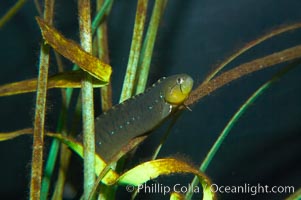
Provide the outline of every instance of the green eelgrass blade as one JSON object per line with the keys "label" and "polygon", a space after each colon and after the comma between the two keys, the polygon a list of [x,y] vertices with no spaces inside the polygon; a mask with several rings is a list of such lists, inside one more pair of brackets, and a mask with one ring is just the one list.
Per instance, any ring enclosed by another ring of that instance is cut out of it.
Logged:
{"label": "green eelgrass blade", "polygon": [[[179,117],[181,114],[181,110],[178,110],[174,115],[172,118],[172,120],[168,126],[168,127],[163,136],[161,137],[159,145],[157,146],[151,158],[151,160],[155,160],[157,157],[163,145],[170,134],[171,131],[173,127],[177,121]],[[134,190],[131,196],[131,199],[134,200],[136,197],[138,193],[138,191],[136,188],[135,191]]]}
{"label": "green eelgrass blade", "polygon": [[[60,141],[56,139],[53,139],[49,153],[48,159],[45,167],[44,174],[42,181],[41,196],[40,200],[46,200],[47,198],[50,185],[50,183],[53,172],[57,158],[57,153],[59,149],[60,145]],[[62,130],[64,118],[64,113],[67,112],[62,110],[60,114],[58,123],[57,132],[61,132]]]}
{"label": "green eelgrass blade", "polygon": [[138,0],[136,12],[135,22],[134,27],[132,40],[130,52],[128,62],[126,73],[123,84],[122,91],[119,102],[123,102],[125,100],[129,98],[133,95],[133,91],[135,83],[137,69],[140,53],[143,34],[145,22],[147,11],[148,0]]}
{"label": "green eelgrass blade", "polygon": [[[300,64],[300,61],[289,65],[277,73],[268,81],[264,84],[251,95],[247,100],[238,110],[233,116],[227,124],[210,150],[206,156],[200,167],[200,171],[205,172],[208,167],[210,163],[214,157],[225,139],[233,127],[240,118],[247,110],[253,102],[269,88],[277,81],[287,73],[291,70],[296,67]],[[198,184],[198,180],[197,180],[196,176],[191,183],[192,188]],[[192,192],[187,192],[186,197],[186,199],[191,199],[191,198],[193,194]]]}
{"label": "green eelgrass blade", "polygon": [[93,22],[92,23],[92,35],[94,34],[98,27],[105,14],[107,13],[107,11],[111,6],[113,2],[113,0],[105,0],[100,10],[99,10],[94,18]]}
{"label": "green eelgrass blade", "polygon": [[[98,55],[99,59],[107,63],[109,63],[109,56],[108,43],[107,22],[103,21],[98,27],[96,30],[96,37],[95,37]],[[107,86],[103,87],[100,90],[101,104],[102,111],[105,112],[111,108],[112,106],[112,87],[110,82]],[[117,186],[108,186],[104,184],[101,184],[100,188],[100,192],[98,194],[98,199],[108,200],[112,200],[116,198],[115,197]],[[97,0],[96,3],[96,9],[101,11],[101,7],[102,5],[102,9],[108,1],[109,0]],[[106,16],[110,11],[110,9],[107,9]],[[111,7],[113,2],[114,1],[110,1],[111,5],[108,7]],[[93,30],[93,23],[92,25],[92,32]]]}
{"label": "green eelgrass blade", "polygon": [[[123,102],[125,100],[129,98],[133,95],[133,91],[135,82],[135,78],[139,59],[142,40],[144,28],[145,21],[147,10],[148,0],[138,0],[135,20],[133,34],[130,52],[127,68],[122,90],[119,102]],[[95,189],[101,180],[99,176],[94,187]],[[91,198],[93,195],[95,194],[91,194]]]}
{"label": "green eelgrass blade", "polygon": [[149,24],[143,44],[140,57],[139,59],[137,75],[136,77],[138,78],[137,85],[135,93],[136,94],[142,93],[145,89],[148,77],[150,65],[152,57],[153,50],[156,38],[157,32],[160,22],[161,16],[163,15],[165,6],[167,2],[167,0],[156,0],[155,3],[152,13],[151,19]]}

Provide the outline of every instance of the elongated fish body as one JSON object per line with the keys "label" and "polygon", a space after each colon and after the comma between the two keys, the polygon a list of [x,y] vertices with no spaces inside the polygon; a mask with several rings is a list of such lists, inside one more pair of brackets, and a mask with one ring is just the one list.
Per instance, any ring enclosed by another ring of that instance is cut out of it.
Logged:
{"label": "elongated fish body", "polygon": [[156,83],[154,84],[143,93],[137,95],[115,106],[107,112],[96,118],[95,129],[96,152],[106,161],[110,161],[112,157],[118,153],[123,147],[129,143],[131,139],[144,134],[150,131],[158,125],[171,114],[174,108],[182,104],[182,103],[188,96],[192,88],[193,82],[192,78],[185,74],[180,74],[161,79]]}

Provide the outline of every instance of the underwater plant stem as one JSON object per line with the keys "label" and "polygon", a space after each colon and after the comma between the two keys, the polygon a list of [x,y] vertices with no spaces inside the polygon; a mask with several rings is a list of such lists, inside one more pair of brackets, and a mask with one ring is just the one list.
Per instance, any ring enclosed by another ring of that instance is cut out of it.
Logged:
{"label": "underwater plant stem", "polygon": [[151,60],[156,37],[162,14],[163,16],[165,6],[167,2],[167,0],[156,0],[155,3],[152,13],[151,19],[150,21],[142,48],[138,66],[138,72],[137,76],[138,80],[135,94],[137,94],[142,93],[145,89],[148,77]]}
{"label": "underwater plant stem", "polygon": [[60,162],[59,172],[57,180],[55,185],[55,189],[52,196],[51,200],[63,199],[63,195],[64,185],[66,177],[66,172],[68,168],[69,163],[72,153],[68,146],[66,145],[61,145]]}
{"label": "underwater plant stem", "polygon": [[[43,163],[43,152],[45,128],[46,103],[47,89],[48,78],[49,60],[49,46],[42,43],[40,52],[39,71],[38,80],[36,102],[35,114],[34,127],[33,140],[32,163],[31,172],[30,195],[30,200],[40,200],[41,190],[42,175]],[[52,24],[53,19],[53,14],[54,0],[46,0],[44,10],[44,19],[50,24]]]}
{"label": "underwater plant stem", "polygon": [[298,190],[293,193],[293,194],[286,198],[284,199],[287,200],[300,200],[301,198],[301,188],[298,189]]}
{"label": "underwater plant stem", "polygon": [[39,0],[34,0],[34,3],[38,13],[39,13],[40,16],[42,16],[42,11],[41,6],[39,2]]}
{"label": "underwater plant stem", "polygon": [[[95,172],[94,168],[95,164],[95,147],[94,124],[94,112],[93,93],[93,89],[92,78],[87,72],[86,75],[82,81],[82,106],[83,128],[83,136],[84,158],[84,199],[88,199],[90,193],[93,187],[95,180]],[[79,23],[80,31],[80,38],[81,44],[83,48],[86,52],[92,53],[92,48],[91,17],[90,0],[78,0]]]}
{"label": "underwater plant stem", "polygon": [[[60,164],[58,177],[55,185],[55,189],[52,198],[53,200],[62,199],[63,199],[63,195],[64,185],[68,168],[70,162],[70,158],[72,154],[72,150],[71,152],[67,145],[63,145],[61,146],[60,157]],[[73,135],[77,132],[75,131],[79,129],[78,124],[80,124],[80,120],[82,104],[81,103],[81,98],[77,98],[77,100],[75,108],[75,113],[71,122],[72,126],[71,127],[68,135],[74,136]],[[71,97],[71,93],[66,95],[67,99],[68,100],[66,101],[70,103]]]}
{"label": "underwater plant stem", "polygon": [[[96,3],[96,8],[98,11],[92,23],[92,36],[94,33],[96,29],[96,37],[95,37],[97,49],[96,49],[99,59],[105,62],[105,63],[109,63],[110,62],[109,57],[108,42],[107,23],[105,19],[103,21],[104,16],[107,16],[110,12],[113,2],[113,0],[97,0]],[[109,110],[112,106],[112,88],[111,81],[109,81],[108,85],[105,86],[101,88],[100,89],[101,107],[103,112],[105,112]],[[107,186],[103,184],[98,195],[98,199],[103,199],[105,200],[114,199],[115,193],[114,187]],[[94,184],[98,184],[97,182]],[[94,194],[89,194],[92,195]]]}
{"label": "underwater plant stem", "polygon": [[94,167],[95,160],[94,156],[95,152],[95,147],[94,124],[94,114],[93,91],[93,87],[92,80],[90,75],[86,74],[86,75],[82,82],[82,94],[83,128],[83,132],[84,138],[83,136],[84,156],[84,192],[86,197],[88,197],[95,180]]}
{"label": "underwater plant stem", "polygon": [[[61,149],[60,155],[61,155],[59,172],[58,177],[56,184],[54,193],[52,197],[52,199],[62,199],[64,183],[65,182],[66,174],[69,163],[70,157],[72,152],[70,151],[66,145],[63,145]],[[79,116],[81,112],[81,101],[79,100],[78,99],[75,110],[75,115],[72,122],[73,126],[71,129],[71,135],[73,132],[74,134],[77,127],[76,124],[78,124]],[[66,102],[66,108],[68,108],[71,100],[71,97],[73,93],[73,88],[68,88],[65,90],[65,94],[66,98],[63,98],[63,101]],[[107,48],[103,48],[105,49],[100,48],[99,51],[101,55],[106,55],[108,54]],[[109,13],[109,9],[111,5],[110,6],[105,9],[103,7],[104,5],[99,9],[100,11],[105,10],[107,15]],[[112,102],[108,96],[107,105],[107,107],[111,107],[110,104]],[[107,41],[106,35],[106,31],[101,40],[102,41]],[[79,69],[78,65],[73,65],[73,70]],[[104,56],[104,60],[107,64],[108,63],[106,57]],[[100,28],[104,27],[101,23]],[[94,19],[92,24],[94,23],[95,25],[95,19]],[[57,58],[58,62],[61,60]],[[109,88],[107,91],[111,92]],[[111,0],[111,4],[112,4],[113,0]],[[106,96],[107,94],[109,92],[106,92]],[[104,87],[108,87],[110,86],[106,86]],[[104,16],[103,14],[102,17]],[[58,64],[60,67],[59,63]]]}
{"label": "underwater plant stem", "polygon": [[[44,176],[42,180],[42,187],[41,200],[45,200],[47,199],[50,185],[51,178],[53,174],[54,169],[57,158],[58,153],[60,145],[60,141],[59,140],[54,138],[51,145],[49,153],[47,162],[46,163]],[[56,132],[61,133],[63,134],[61,135],[65,135],[64,127],[65,125],[65,120],[67,109],[68,106],[65,105],[69,105],[70,101],[68,102],[67,102],[63,100],[64,104],[62,107],[62,109],[59,115],[58,123],[57,127]]]}
{"label": "underwater plant stem", "polygon": [[191,105],[195,103],[205,96],[209,95],[212,92],[225,85],[230,82],[240,78],[246,75],[272,66],[277,64],[296,59],[301,57],[301,45],[297,45],[297,46],[286,49],[269,55],[238,66],[234,68],[223,73],[222,74],[206,83],[200,85],[190,93],[189,97],[185,100],[184,105],[187,106]]}
{"label": "underwater plant stem", "polygon": [[178,110],[174,115],[172,118],[172,120],[167,129],[165,132],[165,134],[161,137],[160,142],[160,143],[157,147],[153,155],[152,156],[151,160],[155,160],[157,157],[163,145],[168,137],[170,133],[172,128],[175,124],[182,112],[182,110]]}
{"label": "underwater plant stem", "polygon": [[[100,59],[106,63],[109,63],[108,46],[107,28],[107,24],[106,21],[104,21],[98,26],[96,35],[98,56]],[[112,106],[112,89],[111,82],[109,82],[109,84],[101,88],[101,103],[102,111],[106,111],[110,109]],[[97,9],[101,11],[97,12],[99,13],[103,10],[107,11],[103,13],[109,13],[106,3],[110,1],[111,4],[114,1],[106,0],[97,0]],[[93,24],[95,20],[94,20],[92,24],[92,31],[93,29]]]}
{"label": "underwater plant stem", "polygon": [[[49,189],[52,175],[53,175],[54,170],[57,159],[57,157],[60,147],[60,141],[54,138],[52,141],[47,160],[42,181],[41,198],[41,200],[46,200],[48,196]],[[65,89],[61,89],[61,92],[63,105],[60,112],[58,120],[58,124],[56,130],[56,132],[61,133],[65,135],[65,121],[67,113],[67,109],[69,106],[70,102],[70,98],[69,97],[67,102],[66,91]],[[64,70],[63,64],[60,55],[56,52],[54,53],[57,63],[59,72],[63,72]]]}
{"label": "underwater plant stem", "polygon": [[23,6],[26,2],[26,0],[18,0],[4,15],[4,16],[0,18],[0,29],[17,13]]}
{"label": "underwater plant stem", "polygon": [[296,29],[301,28],[301,23],[295,23],[297,24],[288,25],[290,26],[281,27],[270,32],[248,43],[242,48],[240,49],[236,52],[221,63],[213,72],[209,74],[203,82],[202,84],[209,82],[216,74],[222,70],[222,69],[236,58],[245,52],[259,44],[260,44],[264,41],[283,33]]}
{"label": "underwater plant stem", "polygon": [[[163,145],[170,134],[171,131],[173,126],[174,126],[177,120],[181,114],[182,112],[182,110],[177,110],[177,111],[172,118],[172,120],[164,134],[161,138],[160,141],[160,143],[156,148],[151,158],[151,160],[155,160],[157,157]],[[131,200],[134,200],[136,197],[138,193],[138,191],[136,188],[135,190],[132,194],[131,196]]]}
{"label": "underwater plant stem", "polygon": [[[135,86],[135,82],[139,60],[142,43],[143,34],[144,30],[146,16],[147,14],[148,0],[138,0],[136,11],[135,21],[134,26],[130,52],[129,57],[126,73],[123,83],[123,85],[119,102],[120,103],[131,97],[134,93]],[[124,166],[125,162],[125,158],[121,158],[118,162],[117,164],[117,168],[121,168]]]}
{"label": "underwater plant stem", "polygon": [[[253,103],[256,99],[266,91],[271,86],[288,72],[300,64],[300,62],[296,62],[296,63],[289,65],[275,74],[271,79],[264,84],[251,95],[247,100],[238,110],[232,117],[227,124],[223,130],[220,134],[218,138],[215,142],[206,156],[199,169],[200,171],[205,172],[214,157],[225,139],[233,127],[240,118]],[[192,188],[198,184],[198,178],[196,177],[195,176],[191,184]],[[193,194],[190,190],[186,195],[186,199],[191,199],[191,198]]]}
{"label": "underwater plant stem", "polygon": [[49,153],[48,159],[46,165],[43,178],[42,180],[41,197],[40,199],[42,200],[46,200],[47,199],[50,183],[54,168],[57,158],[57,154],[60,144],[60,143],[57,139],[53,139]]}
{"label": "underwater plant stem", "polygon": [[[101,15],[101,18],[98,19],[94,18],[92,22],[92,25],[93,23],[96,30],[99,24],[95,21],[98,20],[101,22],[104,16],[104,14],[98,14],[97,12],[97,15]],[[110,1],[110,5],[103,9],[102,7],[99,12],[103,12],[104,11],[105,13],[109,13],[111,7],[113,2],[113,0],[107,0]],[[76,70],[80,68],[75,64],[74,63],[73,68],[72,70]],[[67,88],[67,90],[70,89],[70,91],[72,91],[72,87],[71,89],[69,88]]]}
{"label": "underwater plant stem", "polygon": [[129,98],[133,95],[133,90],[135,82],[135,78],[137,70],[137,67],[139,59],[142,40],[147,10],[148,0],[138,0],[138,4],[137,5],[135,21],[131,46],[128,63],[125,78],[123,84],[123,86],[121,96],[119,102],[123,102],[125,100]]}
{"label": "underwater plant stem", "polygon": [[52,175],[56,161],[57,157],[57,153],[59,149],[60,145],[60,143],[57,139],[53,139],[51,145],[48,158],[45,169],[44,174],[42,181],[41,198],[39,199],[44,200],[46,200],[48,195],[49,188]]}
{"label": "underwater plant stem", "polygon": [[100,9],[97,13],[92,23],[92,34],[93,36],[95,32],[99,26],[100,23],[103,18],[107,13],[108,8],[112,6],[113,0],[105,0],[104,3],[99,4],[97,5],[102,5]]}

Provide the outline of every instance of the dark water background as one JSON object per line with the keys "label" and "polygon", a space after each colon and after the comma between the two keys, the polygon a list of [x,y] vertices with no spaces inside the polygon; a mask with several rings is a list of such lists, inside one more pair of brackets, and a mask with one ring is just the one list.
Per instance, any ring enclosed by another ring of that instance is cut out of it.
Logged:
{"label": "dark water background", "polygon": [[[234,0],[224,1],[209,0],[195,1],[169,0],[166,11],[161,23],[154,52],[149,83],[153,83],[160,77],[180,73],[190,74],[194,79],[196,84],[200,83],[215,66],[245,44],[277,27],[301,21],[301,0],[266,0],[262,1],[248,0],[238,1]],[[298,67],[285,76],[256,101],[234,127],[209,167],[207,173],[217,185],[242,185],[246,183],[251,185],[294,186],[296,191],[300,186],[301,170],[301,83],[301,68]],[[242,78],[213,93],[191,108],[193,112],[185,111],[173,129],[171,136],[163,147],[159,157],[173,156],[188,157],[196,166],[200,163],[227,122],[247,98],[285,64],[280,65]],[[33,4],[30,0],[19,13],[4,27],[0,31],[0,57],[1,63],[0,84],[23,80],[37,76],[38,57],[39,53],[40,33],[34,18],[37,14]],[[32,137],[24,136],[13,140],[0,143],[0,197],[6,199],[26,199],[29,193],[30,167]],[[113,71],[114,104],[118,101],[125,69],[127,64],[135,12],[136,1],[115,1],[109,20],[109,33],[110,57]],[[0,98],[0,132],[11,131],[31,126],[34,116],[35,93]],[[301,43],[301,30],[296,30],[271,39],[249,51],[234,61],[227,69],[240,64]],[[78,41],[77,7],[75,1],[57,1],[56,9],[55,26],[67,37]],[[60,105],[60,94],[58,90],[50,90],[48,97],[47,129],[55,131]],[[138,162],[149,158],[166,126],[164,126],[150,137],[138,150]],[[220,194],[220,199],[282,199],[290,194],[269,194],[252,196],[248,194]],[[180,183],[186,185],[192,176],[174,176],[170,178],[159,178],[160,183],[169,184]],[[168,199],[169,196],[143,194],[137,199]],[[0,8],[0,16],[12,5],[12,1],[2,1]],[[54,59],[51,64],[50,74],[57,72]],[[82,175],[71,172],[71,180]],[[118,197],[129,195],[121,189]],[[80,165],[80,159],[75,158],[74,165]],[[96,114],[100,113],[98,104],[96,106]],[[64,60],[65,65],[71,66],[69,62]],[[47,138],[46,143],[49,148],[50,142]],[[80,187],[80,183],[74,187]]]}

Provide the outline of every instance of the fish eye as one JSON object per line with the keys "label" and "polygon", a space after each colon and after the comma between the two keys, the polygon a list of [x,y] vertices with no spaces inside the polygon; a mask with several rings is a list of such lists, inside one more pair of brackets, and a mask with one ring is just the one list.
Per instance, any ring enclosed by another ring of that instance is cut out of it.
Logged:
{"label": "fish eye", "polygon": [[177,84],[180,85],[184,82],[183,78],[178,78],[177,80]]}

